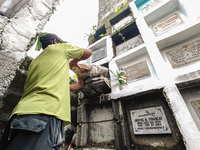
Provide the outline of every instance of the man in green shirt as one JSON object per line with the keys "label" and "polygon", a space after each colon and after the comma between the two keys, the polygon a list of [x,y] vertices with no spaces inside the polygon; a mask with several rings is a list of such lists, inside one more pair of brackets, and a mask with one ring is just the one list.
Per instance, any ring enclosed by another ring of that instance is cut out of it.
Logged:
{"label": "man in green shirt", "polygon": [[9,126],[10,130],[9,135],[10,140],[6,142],[5,141],[2,143],[9,143],[6,150],[12,150],[16,149],[23,150],[50,150],[59,149],[64,139],[63,123],[66,125],[71,122],[70,105],[70,91],[79,90],[83,85],[83,81],[82,77],[78,77],[79,84],[75,85],[69,85],[69,60],[73,59],[70,64],[76,65],[79,61],[87,59],[92,55],[92,51],[88,49],[81,48],[64,43],[54,34],[48,34],[50,33],[44,35],[39,39],[41,43],[44,50],[37,58],[32,61],[29,67],[26,82],[24,88],[24,92],[22,98],[12,112]]}

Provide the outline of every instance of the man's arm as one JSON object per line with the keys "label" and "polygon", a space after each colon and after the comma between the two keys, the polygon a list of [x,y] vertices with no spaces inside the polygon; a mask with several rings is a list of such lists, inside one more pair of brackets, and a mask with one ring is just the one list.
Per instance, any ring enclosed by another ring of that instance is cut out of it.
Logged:
{"label": "man's arm", "polygon": [[73,65],[77,65],[77,64],[79,61],[88,59],[92,54],[92,51],[89,49],[84,49],[84,51],[82,57],[80,59],[76,58],[71,61],[70,61],[69,65],[72,66]]}
{"label": "man's arm", "polygon": [[[71,61],[70,61],[69,65],[72,66],[73,65],[77,65],[77,64],[79,61],[88,59],[92,54],[92,51],[88,49],[84,49],[84,51],[82,57],[79,59],[76,58]],[[82,77],[78,77],[78,84],[72,85],[70,85],[70,91],[75,91],[81,88],[82,88],[82,87],[84,84],[83,78]]]}

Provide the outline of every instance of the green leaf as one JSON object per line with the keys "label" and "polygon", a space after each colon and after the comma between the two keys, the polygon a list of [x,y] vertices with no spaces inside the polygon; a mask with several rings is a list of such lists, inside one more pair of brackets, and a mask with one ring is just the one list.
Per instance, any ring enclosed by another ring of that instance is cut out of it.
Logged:
{"label": "green leaf", "polygon": [[105,35],[106,34],[103,34],[99,35],[99,37],[104,37]]}
{"label": "green leaf", "polygon": [[121,12],[121,7],[119,6],[116,10],[115,8],[115,13],[118,14],[118,12]]}
{"label": "green leaf", "polygon": [[40,33],[36,38],[38,42],[37,43],[35,50],[38,51],[41,49],[42,45],[40,41],[40,38],[44,35],[48,33]]}
{"label": "green leaf", "polygon": [[73,79],[77,79],[77,75],[73,75]]}
{"label": "green leaf", "polygon": [[97,29],[96,30],[97,26],[95,25],[93,25],[92,28],[95,32]]}
{"label": "green leaf", "polygon": [[[44,35],[48,33],[45,32],[43,33],[41,33],[36,37],[35,42],[37,39],[37,44],[35,50],[38,51],[42,48],[42,43],[41,45],[40,38]],[[59,38],[62,43],[69,43],[67,41],[63,41],[61,38]]]}
{"label": "green leaf", "polygon": [[62,43],[69,43],[66,41],[64,41],[60,38],[59,38]]}
{"label": "green leaf", "polygon": [[123,4],[124,7],[127,3],[126,0]]}
{"label": "green leaf", "polygon": [[120,9],[120,8],[119,6],[116,10],[118,13]]}
{"label": "green leaf", "polygon": [[118,11],[118,10],[116,9],[114,10],[117,15]]}
{"label": "green leaf", "polygon": [[108,69],[116,78],[117,76],[112,70]]}
{"label": "green leaf", "polygon": [[116,32],[120,32],[116,29],[115,30]]}
{"label": "green leaf", "polygon": [[42,46],[41,42],[38,42],[36,46],[35,50],[39,51],[40,50]]}

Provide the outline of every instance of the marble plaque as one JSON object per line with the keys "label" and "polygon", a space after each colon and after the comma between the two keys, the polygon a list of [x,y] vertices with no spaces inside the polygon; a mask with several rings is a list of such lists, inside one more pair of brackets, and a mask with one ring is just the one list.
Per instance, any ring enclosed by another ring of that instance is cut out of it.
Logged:
{"label": "marble plaque", "polygon": [[176,67],[182,65],[187,64],[194,61],[199,60],[200,60],[200,41],[196,41],[196,42],[191,43],[178,48],[170,51],[165,53],[167,54],[166,55],[170,62],[172,66],[172,67]]}
{"label": "marble plaque", "polygon": [[140,62],[131,66],[127,67],[128,68],[124,68],[125,72],[126,72],[125,77],[127,78],[127,82],[135,80],[141,78],[148,76],[150,76],[150,72],[146,61],[141,61],[143,62]]}
{"label": "marble plaque", "polygon": [[117,46],[116,47],[116,54],[117,56],[124,53],[129,50],[134,48],[144,43],[142,38],[141,35],[139,35],[129,40],[124,42],[121,44]]}
{"label": "marble plaque", "polygon": [[141,9],[143,13],[146,12],[158,4],[164,0],[151,0],[151,1],[147,3],[143,6],[142,5]]}
{"label": "marble plaque", "polygon": [[112,32],[115,32],[115,29],[118,30],[122,28],[122,27],[126,25],[132,21],[133,21],[133,16],[128,16],[124,18],[112,26]]}
{"label": "marble plaque", "polygon": [[200,118],[200,100],[195,100],[197,101],[191,101],[191,103],[193,107],[199,118]]}
{"label": "marble plaque", "polygon": [[153,25],[152,24],[152,29],[155,35],[157,36],[162,34],[168,31],[173,28],[178,26],[179,25],[183,23],[183,21],[180,16],[176,13],[175,13],[170,16]]}
{"label": "marble plaque", "polygon": [[101,48],[95,51],[93,51],[92,58],[92,63],[93,63],[106,57],[107,57],[107,51],[105,47],[104,47],[102,48]]}
{"label": "marble plaque", "polygon": [[168,123],[163,109],[162,106],[157,106],[159,107],[153,107],[141,109],[136,110],[132,110],[130,111],[134,134],[136,135],[147,134],[170,134],[172,133]]}

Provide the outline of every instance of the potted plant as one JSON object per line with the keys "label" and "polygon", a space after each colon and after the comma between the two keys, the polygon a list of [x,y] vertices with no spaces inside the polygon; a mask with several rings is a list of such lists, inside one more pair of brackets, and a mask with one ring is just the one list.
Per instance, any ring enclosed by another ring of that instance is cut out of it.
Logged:
{"label": "potted plant", "polygon": [[119,72],[117,69],[116,72],[112,71],[113,70],[108,69],[115,77],[117,80],[118,86],[119,84],[119,89],[122,90],[127,87],[127,84],[126,77],[124,77],[125,72],[126,73],[120,65],[118,63]]}

